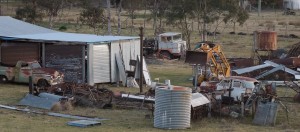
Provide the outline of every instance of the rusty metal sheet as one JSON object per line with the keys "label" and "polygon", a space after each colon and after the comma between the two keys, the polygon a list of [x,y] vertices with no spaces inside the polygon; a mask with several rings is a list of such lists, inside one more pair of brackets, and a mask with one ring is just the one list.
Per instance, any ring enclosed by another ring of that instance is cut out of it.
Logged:
{"label": "rusty metal sheet", "polygon": [[243,68],[247,67],[254,66],[254,60],[251,58],[230,58],[229,60],[231,67],[238,68]]}
{"label": "rusty metal sheet", "polygon": [[83,78],[84,70],[83,57],[82,53],[84,52],[83,50],[83,46],[81,45],[60,45],[46,44],[45,49],[45,67],[49,68],[53,68],[63,73],[64,73],[64,78],[65,82],[69,82],[84,83],[85,79]]}
{"label": "rusty metal sheet", "polygon": [[39,45],[38,43],[22,42],[3,42],[1,45],[1,63],[5,65],[9,65],[12,66],[16,65],[17,61],[21,60],[26,61],[31,61],[35,60],[40,61],[40,50]]}
{"label": "rusty metal sheet", "polygon": [[186,58],[185,63],[195,64],[206,65],[206,64],[208,60],[208,54],[203,52],[193,51],[186,51]]}
{"label": "rusty metal sheet", "polygon": [[295,44],[294,44],[290,50],[288,51],[287,56],[288,57],[298,57],[300,54],[300,42]]}
{"label": "rusty metal sheet", "polygon": [[300,58],[297,58],[293,57],[291,58],[280,59],[272,60],[272,61],[278,64],[280,64],[284,65],[288,67],[300,67]]}

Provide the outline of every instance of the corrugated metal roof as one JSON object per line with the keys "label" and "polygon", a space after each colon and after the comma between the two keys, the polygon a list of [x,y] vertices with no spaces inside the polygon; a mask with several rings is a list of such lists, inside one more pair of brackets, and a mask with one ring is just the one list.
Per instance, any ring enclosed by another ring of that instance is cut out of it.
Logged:
{"label": "corrugated metal roof", "polygon": [[172,36],[177,35],[182,33],[174,32],[167,32],[165,33],[159,34],[159,36]]}
{"label": "corrugated metal roof", "polygon": [[5,39],[9,39],[11,40],[12,38],[17,39],[25,39],[34,40],[53,41],[72,42],[76,42],[91,43],[104,42],[108,42],[120,40],[125,40],[138,39],[139,37],[121,36],[99,36],[91,34],[85,34],[71,33],[57,32],[55,33],[45,33],[39,34],[25,35],[7,36],[7,38],[2,38]]}
{"label": "corrugated metal roof", "polygon": [[51,33],[58,32],[56,31],[42,27],[35,25],[22,21],[18,20],[8,16],[0,16],[0,36],[10,36],[21,35],[34,34],[47,33]]}

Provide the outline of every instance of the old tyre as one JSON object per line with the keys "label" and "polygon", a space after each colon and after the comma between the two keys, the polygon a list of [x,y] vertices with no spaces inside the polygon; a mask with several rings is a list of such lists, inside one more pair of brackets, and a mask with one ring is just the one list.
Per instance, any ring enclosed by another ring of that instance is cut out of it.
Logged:
{"label": "old tyre", "polygon": [[8,82],[8,78],[7,80],[6,76],[1,75],[0,78],[0,83],[4,83]]}
{"label": "old tyre", "polygon": [[45,88],[49,86],[48,82],[46,82],[48,81],[44,79],[40,79],[39,81],[38,79],[37,86],[37,87],[41,88]]}
{"label": "old tyre", "polygon": [[168,59],[172,59],[172,54],[171,56],[170,52],[166,51],[161,51],[161,57],[164,58]]}

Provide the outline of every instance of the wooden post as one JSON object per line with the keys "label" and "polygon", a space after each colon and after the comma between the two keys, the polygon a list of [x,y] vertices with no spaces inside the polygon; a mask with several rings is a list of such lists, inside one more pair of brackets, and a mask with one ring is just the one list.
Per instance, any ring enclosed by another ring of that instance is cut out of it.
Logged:
{"label": "wooden post", "polygon": [[143,27],[138,28],[140,29],[140,36],[139,34],[140,38],[140,77],[139,81],[140,89],[140,93],[144,92],[143,91]]}
{"label": "wooden post", "polygon": [[258,16],[261,16],[261,0],[258,0]]}
{"label": "wooden post", "polygon": [[32,76],[29,76],[29,94],[33,94],[33,85]]}

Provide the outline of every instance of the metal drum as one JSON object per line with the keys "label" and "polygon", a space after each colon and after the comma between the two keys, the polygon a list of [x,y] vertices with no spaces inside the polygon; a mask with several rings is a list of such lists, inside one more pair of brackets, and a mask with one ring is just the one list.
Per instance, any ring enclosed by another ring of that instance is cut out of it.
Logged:
{"label": "metal drum", "polygon": [[191,99],[192,91],[190,88],[177,86],[158,86],[160,87],[156,87],[155,94],[155,102],[154,123],[154,127],[158,128],[169,129],[183,129],[190,128],[191,110]]}

